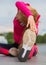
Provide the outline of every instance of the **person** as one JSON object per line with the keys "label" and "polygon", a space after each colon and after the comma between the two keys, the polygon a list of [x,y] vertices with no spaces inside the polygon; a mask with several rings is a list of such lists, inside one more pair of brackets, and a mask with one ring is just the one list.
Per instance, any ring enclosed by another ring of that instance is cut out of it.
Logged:
{"label": "person", "polygon": [[[19,49],[23,48],[22,47],[22,39],[26,26],[27,28],[30,24],[30,31],[31,29],[34,33],[35,31],[37,36],[38,30],[38,23],[40,16],[37,11],[33,8],[32,8],[30,4],[18,1],[15,3],[15,4],[18,10],[16,15],[13,21],[14,29],[14,36],[13,34],[14,40],[14,44],[1,44],[0,42],[0,54],[3,54],[9,56],[18,56],[19,52]],[[36,43],[35,43],[32,49],[32,52],[31,50],[28,58],[32,58],[30,57],[35,56],[38,50]]]}

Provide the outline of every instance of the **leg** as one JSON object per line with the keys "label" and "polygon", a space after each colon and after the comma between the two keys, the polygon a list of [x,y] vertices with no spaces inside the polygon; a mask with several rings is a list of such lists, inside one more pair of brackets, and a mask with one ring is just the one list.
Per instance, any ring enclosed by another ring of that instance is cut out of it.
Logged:
{"label": "leg", "polygon": [[29,56],[28,57],[28,59],[30,59],[34,56],[36,56],[38,52],[38,48],[36,44],[32,47],[32,51],[31,49]]}
{"label": "leg", "polygon": [[14,47],[15,51],[17,47],[18,48],[19,45],[17,43],[11,44],[1,44],[0,42],[0,54],[9,55],[7,56],[12,56],[14,55],[10,54],[9,50]]}
{"label": "leg", "polygon": [[33,56],[36,56],[38,52],[38,46],[36,45],[34,45],[34,51]]}
{"label": "leg", "polygon": [[20,51],[19,56],[18,54],[18,58],[21,62],[25,62],[27,60],[30,53],[30,51],[32,48],[36,40],[36,34],[28,29],[27,29],[24,34],[23,39],[23,45],[21,50]]}

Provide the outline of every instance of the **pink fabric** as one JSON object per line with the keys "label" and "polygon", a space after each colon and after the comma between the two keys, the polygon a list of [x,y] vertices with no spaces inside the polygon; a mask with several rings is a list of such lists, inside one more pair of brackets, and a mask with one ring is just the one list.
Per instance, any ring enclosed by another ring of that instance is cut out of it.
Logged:
{"label": "pink fabric", "polygon": [[16,4],[15,4],[20,11],[21,9],[21,11],[24,15],[28,17],[29,15],[33,15],[31,11],[27,8],[25,3],[23,2],[18,2],[20,1],[16,2]]}
{"label": "pink fabric", "polygon": [[9,50],[2,48],[0,48],[0,54],[3,54],[8,55],[9,54]]}
{"label": "pink fabric", "polygon": [[39,20],[40,16],[39,14],[36,18],[36,26],[37,30],[36,35],[38,34],[38,30]]}
{"label": "pink fabric", "polygon": [[34,45],[31,51],[30,52],[28,59],[31,59],[33,56],[34,52],[38,53],[38,49],[37,45]]}
{"label": "pink fabric", "polygon": [[36,18],[36,23],[37,23],[40,17],[39,13],[38,16]]}
{"label": "pink fabric", "polygon": [[31,50],[29,55],[28,58],[29,59],[31,59],[33,57],[34,49],[34,45],[32,49],[33,50]]}
{"label": "pink fabric", "polygon": [[13,24],[14,24],[14,41],[18,43],[19,44],[20,44],[22,39],[23,33],[25,26],[20,25],[19,21],[18,20],[17,21],[15,17]]}

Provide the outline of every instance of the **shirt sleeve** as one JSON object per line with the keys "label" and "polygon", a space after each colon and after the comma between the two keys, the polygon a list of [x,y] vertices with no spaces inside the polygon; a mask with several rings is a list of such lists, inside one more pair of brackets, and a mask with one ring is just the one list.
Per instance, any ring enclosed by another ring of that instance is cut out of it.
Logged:
{"label": "shirt sleeve", "polygon": [[32,15],[32,12],[27,8],[25,3],[23,2],[17,1],[15,4],[18,9],[25,15],[28,17],[28,16]]}

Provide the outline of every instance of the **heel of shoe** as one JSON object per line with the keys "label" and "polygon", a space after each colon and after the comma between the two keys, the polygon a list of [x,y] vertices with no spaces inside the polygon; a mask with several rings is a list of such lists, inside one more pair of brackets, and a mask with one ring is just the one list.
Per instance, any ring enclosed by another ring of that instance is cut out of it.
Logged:
{"label": "heel of shoe", "polygon": [[23,62],[27,61],[30,51],[28,49],[26,52],[24,57],[23,55],[25,50],[26,49],[22,48],[18,56],[18,58],[20,62]]}

